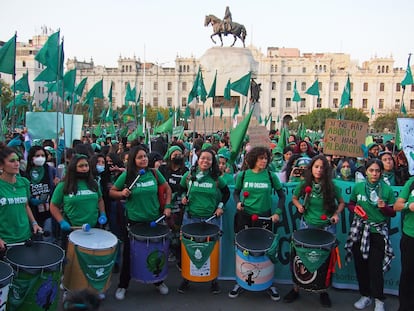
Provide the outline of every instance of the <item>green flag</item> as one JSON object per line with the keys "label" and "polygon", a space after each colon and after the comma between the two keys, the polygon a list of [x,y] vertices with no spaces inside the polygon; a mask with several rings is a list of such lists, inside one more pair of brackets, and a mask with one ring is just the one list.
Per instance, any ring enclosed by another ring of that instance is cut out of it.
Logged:
{"label": "green flag", "polygon": [[317,78],[316,81],[307,89],[305,93],[311,95],[318,96],[318,98],[320,97],[319,88],[319,83]]}
{"label": "green flag", "polygon": [[258,119],[259,124],[262,124],[263,122],[262,116],[260,114],[259,116],[259,121]]}
{"label": "green flag", "polygon": [[299,92],[297,91],[296,80],[294,82],[293,98],[292,101],[296,102],[300,102],[301,100],[301,98]]}
{"label": "green flag", "polygon": [[157,115],[156,120],[162,122],[164,121],[164,117],[162,113],[159,111],[157,111]]}
{"label": "green flag", "polygon": [[209,112],[209,116],[212,117],[213,115],[213,111],[212,107],[210,107]]}
{"label": "green flag", "polygon": [[245,103],[242,110],[242,115],[244,116],[245,115],[247,106],[247,102],[245,102]]}
{"label": "green flag", "polygon": [[6,73],[9,74],[15,74],[15,70],[16,48],[16,35],[14,35],[11,39],[4,44],[0,49],[0,72]]}
{"label": "green flag", "polygon": [[[135,97],[134,91],[131,89],[130,84],[128,81],[126,88],[125,101],[125,105],[128,105],[128,102],[131,101],[135,103],[136,98]],[[135,88],[134,89],[135,91]]]}
{"label": "green flag", "polygon": [[100,137],[101,136],[103,131],[102,130],[102,120],[100,120],[98,125],[94,128],[93,133],[93,135],[94,133],[96,137]]}
{"label": "green flag", "polygon": [[397,120],[396,125],[396,129],[395,144],[400,151],[402,149],[401,134],[400,136],[398,122]]}
{"label": "green flag", "polygon": [[21,94],[16,95],[15,99],[11,100],[7,105],[6,108],[9,109],[13,107],[15,104],[15,108],[16,107],[26,106],[28,103],[24,97],[24,93],[19,93]]}
{"label": "green flag", "polygon": [[407,115],[406,107],[405,106],[404,101],[402,101],[401,109],[401,113],[405,116]]}
{"label": "green flag", "polygon": [[230,99],[231,101],[231,96],[230,92],[231,90],[230,85],[231,87],[230,79],[229,79],[226,86],[224,90],[224,99],[229,101]]}
{"label": "green flag", "polygon": [[163,133],[171,133],[173,129],[173,118],[171,117],[165,122],[159,126],[155,128],[154,129],[154,134]]}
{"label": "green flag", "polygon": [[188,96],[188,103],[190,104],[193,100],[194,98],[198,98],[203,102],[205,102],[207,97],[207,91],[206,91],[202,75],[201,69],[200,66],[195,80],[192,88]]}
{"label": "green flag", "polygon": [[278,142],[278,147],[282,150],[287,146],[288,142],[289,132],[287,128],[285,127],[283,127],[281,131],[280,136]]}
{"label": "green flag", "polygon": [[371,115],[372,117],[375,113],[374,107],[372,107],[371,110]]}
{"label": "green flag", "polygon": [[191,111],[189,107],[190,106],[186,106],[183,118],[187,120],[191,117]]}
{"label": "green flag", "polygon": [[238,102],[235,106],[235,107],[232,117],[234,120],[236,116],[237,115],[239,114],[239,106]]}
{"label": "green flag", "polygon": [[351,88],[349,75],[348,75],[346,84],[345,86],[341,97],[340,108],[344,108],[346,106],[350,104],[351,94]]}
{"label": "green flag", "polygon": [[66,72],[63,78],[64,88],[66,93],[72,94],[75,90],[76,72],[76,68],[72,70]]}
{"label": "green flag", "polygon": [[242,144],[246,135],[247,131],[253,111],[255,109],[251,109],[251,110],[247,116],[231,131],[230,135],[231,153],[231,157],[230,159],[233,164],[239,153],[242,146]]}
{"label": "green flag", "polygon": [[28,71],[26,71],[23,75],[11,88],[13,90],[29,93],[30,93],[30,88],[28,78]]}
{"label": "green flag", "polygon": [[216,71],[214,79],[209,92],[207,96],[207,98],[213,98],[213,100],[216,95],[216,83],[217,75],[217,71]]}
{"label": "green flag", "polygon": [[40,105],[45,112],[48,111],[48,107],[49,103],[47,96]]}
{"label": "green flag", "polygon": [[103,93],[103,79],[102,79],[96,83],[89,91],[86,96],[85,100],[83,104],[88,104],[91,106],[93,105],[94,99],[94,98],[98,98],[102,99],[104,98]]}
{"label": "green flag", "polygon": [[44,81],[49,82],[59,80],[63,75],[64,52],[63,51],[63,42],[59,45],[60,35],[60,31],[58,31],[51,35],[43,46],[35,56],[35,60],[47,67],[33,80],[36,81]]}
{"label": "green flag", "polygon": [[87,77],[85,77],[76,87],[74,92],[76,92],[74,93],[80,97],[82,96],[87,80]]}
{"label": "green flag", "polygon": [[247,96],[249,89],[250,85],[251,73],[250,71],[249,73],[238,80],[232,83],[231,82],[230,89],[241,94],[245,96]]}
{"label": "green flag", "polygon": [[202,115],[201,114],[200,110],[198,107],[195,115],[198,116]]}
{"label": "green flag", "polygon": [[409,54],[407,67],[405,76],[401,83],[401,85],[405,90],[405,86],[407,85],[414,84],[413,78],[410,65],[410,60],[411,54]]}

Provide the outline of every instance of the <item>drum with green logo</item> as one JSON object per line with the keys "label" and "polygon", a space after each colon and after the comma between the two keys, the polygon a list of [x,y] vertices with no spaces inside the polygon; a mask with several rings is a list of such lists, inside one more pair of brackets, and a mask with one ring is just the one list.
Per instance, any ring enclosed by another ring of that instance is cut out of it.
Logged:
{"label": "drum with green logo", "polygon": [[67,255],[67,262],[65,267],[63,285],[68,290],[76,290],[88,288],[102,294],[110,287],[110,280],[118,249],[118,240],[116,236],[110,232],[101,229],[93,228],[88,232],[81,230],[76,230],[70,233]]}
{"label": "drum with green logo", "polygon": [[58,305],[59,291],[59,285],[61,280],[62,268],[64,257],[64,253],[63,249],[56,245],[46,242],[37,241],[30,244],[13,246],[6,251],[6,259],[14,269],[14,277],[9,292],[7,303],[7,310],[26,310],[30,311],[43,310],[56,310]]}
{"label": "drum with green logo", "polygon": [[336,238],[332,233],[320,229],[306,228],[294,232],[292,236],[291,258],[292,274],[293,281],[301,288],[311,291],[325,291],[331,284],[332,279],[331,275],[332,271],[330,266],[332,253],[333,248],[336,246]]}

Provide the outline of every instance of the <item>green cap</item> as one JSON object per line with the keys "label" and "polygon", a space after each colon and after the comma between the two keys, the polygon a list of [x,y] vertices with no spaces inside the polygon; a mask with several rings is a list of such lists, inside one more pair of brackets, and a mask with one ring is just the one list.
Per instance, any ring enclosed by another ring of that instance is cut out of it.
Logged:
{"label": "green cap", "polygon": [[164,156],[164,160],[168,160],[173,152],[175,151],[179,151],[182,152],[182,149],[178,146],[171,146],[168,150]]}
{"label": "green cap", "polygon": [[212,144],[210,143],[204,143],[202,146],[201,150],[205,150],[212,147]]}
{"label": "green cap", "polygon": [[225,158],[225,159],[229,160],[231,156],[231,154],[229,150],[225,148],[222,148],[218,151],[217,156],[220,157]]}

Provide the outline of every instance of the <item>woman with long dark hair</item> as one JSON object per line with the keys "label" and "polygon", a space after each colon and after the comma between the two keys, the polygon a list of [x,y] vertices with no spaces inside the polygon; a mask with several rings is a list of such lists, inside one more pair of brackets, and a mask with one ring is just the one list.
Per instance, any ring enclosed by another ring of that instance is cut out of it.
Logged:
{"label": "woman with long dark hair", "polygon": [[[335,186],[332,179],[332,173],[330,165],[325,156],[321,155],[314,156],[305,171],[303,181],[299,183],[294,191],[292,202],[302,216],[300,225],[301,229],[308,228],[316,228],[331,232],[332,234],[336,234],[336,225],[339,221],[339,216],[345,206],[339,187]],[[295,301],[299,296],[299,287],[295,286],[284,298],[284,301],[289,303]],[[320,302],[325,307],[331,307],[331,301],[327,292],[323,291],[320,295]],[[302,202],[298,199],[304,198]]]}
{"label": "woman with long dark hair", "polygon": [[[215,153],[210,148],[201,150],[195,166],[190,171],[185,173],[182,178],[180,184],[187,193],[182,199],[182,204],[185,205],[185,211],[183,217],[183,225],[194,223],[201,223],[212,216],[214,213],[217,217],[211,220],[210,223],[220,226],[220,221],[219,217],[224,213],[223,207],[229,198],[230,193],[226,183],[222,177],[219,169]],[[177,291],[183,294],[189,287],[189,281],[184,278]],[[220,293],[220,288],[217,281],[213,280],[211,284],[211,291],[214,295]]]}
{"label": "woman with long dark hair", "polygon": [[353,187],[348,208],[354,217],[345,246],[347,253],[346,260],[350,261],[353,256],[355,269],[361,296],[359,300],[354,303],[354,307],[361,310],[372,304],[373,297],[375,300],[375,310],[384,310],[384,280],[383,273],[389,270],[392,259],[394,255],[389,238],[387,220],[396,215],[393,206],[395,199],[394,193],[391,187],[384,182],[381,177],[384,168],[382,161],[376,158],[371,158],[365,166],[367,179],[364,182],[358,183]]}
{"label": "woman with long dark hair", "polygon": [[[159,218],[160,214],[160,203],[158,197],[158,185],[166,184],[166,180],[158,170],[151,170],[148,166],[148,151],[142,144],[131,148],[128,157],[127,170],[121,174],[115,182],[110,190],[110,197],[116,200],[125,199],[126,215],[128,226],[140,223],[147,223],[149,227],[151,223]],[[123,231],[123,254],[121,271],[119,284],[115,294],[116,299],[123,300],[125,296],[131,277],[131,262],[130,257],[131,251],[127,228],[126,226]],[[163,212],[168,218],[171,213],[171,189],[168,185],[167,190],[167,203]],[[154,284],[161,294],[166,295],[170,291],[162,280]]]}

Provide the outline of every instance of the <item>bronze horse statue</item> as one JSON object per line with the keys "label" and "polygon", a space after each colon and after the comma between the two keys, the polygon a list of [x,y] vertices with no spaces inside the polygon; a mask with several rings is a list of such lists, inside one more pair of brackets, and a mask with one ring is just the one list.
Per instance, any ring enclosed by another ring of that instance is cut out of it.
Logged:
{"label": "bronze horse statue", "polygon": [[205,16],[204,26],[208,26],[211,24],[213,28],[213,33],[211,36],[211,40],[215,43],[217,42],[213,38],[213,36],[218,35],[221,42],[221,46],[223,46],[222,34],[226,35],[231,33],[234,37],[234,41],[231,47],[233,47],[238,37],[242,42],[245,48],[245,39],[247,35],[246,29],[245,29],[244,25],[235,22],[231,22],[231,29],[225,29],[225,25],[223,21],[214,15],[210,14]]}

